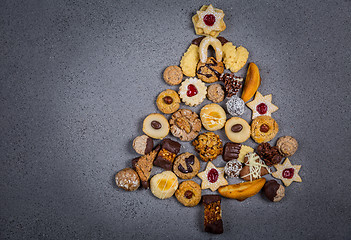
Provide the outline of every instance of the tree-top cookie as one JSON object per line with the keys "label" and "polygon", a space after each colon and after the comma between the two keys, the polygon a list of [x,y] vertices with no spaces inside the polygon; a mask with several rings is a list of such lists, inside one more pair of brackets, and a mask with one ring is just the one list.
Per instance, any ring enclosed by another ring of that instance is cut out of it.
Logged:
{"label": "tree-top cookie", "polygon": [[220,34],[219,33],[225,30],[226,26],[223,20],[224,16],[224,12],[220,9],[214,8],[211,3],[210,5],[203,5],[200,9],[192,18],[195,30],[197,35],[205,35],[209,36],[216,37]]}

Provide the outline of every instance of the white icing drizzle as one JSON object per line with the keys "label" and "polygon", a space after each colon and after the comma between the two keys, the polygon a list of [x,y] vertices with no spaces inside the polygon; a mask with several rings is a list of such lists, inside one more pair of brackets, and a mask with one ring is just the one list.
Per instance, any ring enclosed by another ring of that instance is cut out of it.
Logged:
{"label": "white icing drizzle", "polygon": [[254,177],[256,179],[261,178],[261,168],[263,167],[267,169],[268,173],[271,173],[271,171],[268,166],[264,164],[264,162],[260,159],[258,155],[254,153],[249,153],[245,156],[248,157],[248,160],[245,164],[249,166],[249,173],[246,175],[241,177],[244,178],[250,175],[250,180],[251,182]]}

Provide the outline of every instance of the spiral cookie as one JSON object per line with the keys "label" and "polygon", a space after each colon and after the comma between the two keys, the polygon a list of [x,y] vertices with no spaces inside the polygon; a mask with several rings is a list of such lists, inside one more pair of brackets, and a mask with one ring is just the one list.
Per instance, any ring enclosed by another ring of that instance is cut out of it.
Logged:
{"label": "spiral cookie", "polygon": [[185,181],[180,184],[178,189],[175,193],[175,195],[178,201],[182,204],[187,207],[191,207],[195,206],[200,202],[201,198],[201,189],[200,185],[193,181]]}
{"label": "spiral cookie", "polygon": [[270,141],[271,140],[275,137],[279,130],[278,124],[277,123],[272,117],[266,116],[259,116],[252,121],[251,126],[251,136],[255,142],[259,143],[266,142]]}
{"label": "spiral cookie", "polygon": [[170,114],[178,110],[180,105],[180,99],[178,94],[176,91],[169,89],[166,90],[160,93],[156,101],[157,106],[160,111],[166,114]]}
{"label": "spiral cookie", "polygon": [[196,113],[188,109],[181,109],[179,110],[173,114],[169,122],[171,127],[171,132],[173,136],[177,137],[182,141],[190,141],[196,138],[201,130],[201,122]]}
{"label": "spiral cookie", "polygon": [[187,152],[180,155],[175,159],[173,166],[173,171],[179,178],[184,179],[190,179],[196,176],[200,169],[200,165],[199,161],[196,157],[196,156],[192,154]]}

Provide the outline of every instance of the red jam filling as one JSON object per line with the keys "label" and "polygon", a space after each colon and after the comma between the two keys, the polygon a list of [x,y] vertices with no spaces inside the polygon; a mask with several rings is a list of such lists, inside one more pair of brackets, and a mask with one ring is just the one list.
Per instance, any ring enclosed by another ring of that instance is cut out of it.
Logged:
{"label": "red jam filling", "polygon": [[289,179],[293,178],[294,174],[294,168],[288,168],[284,170],[283,169],[282,175],[283,177]]}
{"label": "red jam filling", "polygon": [[266,113],[267,113],[268,108],[266,104],[265,103],[261,103],[257,105],[256,109],[258,113],[262,115]]}
{"label": "red jam filling", "polygon": [[213,26],[213,25],[215,22],[215,16],[212,14],[209,14],[205,15],[203,19],[204,23],[208,26]]}
{"label": "red jam filling", "polygon": [[218,179],[219,173],[218,175],[218,171],[215,169],[211,169],[208,173],[207,177],[209,182],[211,183],[215,183]]}
{"label": "red jam filling", "polygon": [[187,95],[188,97],[192,97],[195,96],[198,92],[197,88],[192,84],[189,84],[187,88],[188,89],[187,91]]}

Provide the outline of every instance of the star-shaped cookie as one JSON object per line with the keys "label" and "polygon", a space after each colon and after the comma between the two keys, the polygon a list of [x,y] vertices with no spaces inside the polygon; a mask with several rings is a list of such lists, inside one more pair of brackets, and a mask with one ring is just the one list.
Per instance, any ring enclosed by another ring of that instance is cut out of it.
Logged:
{"label": "star-shaped cookie", "polygon": [[271,102],[272,100],[272,94],[267,95],[263,96],[262,94],[257,91],[255,96],[254,100],[246,104],[252,111],[252,119],[253,119],[259,116],[271,116],[271,112],[272,113],[278,110],[278,107]]}
{"label": "star-shaped cookie", "polygon": [[275,164],[274,166],[277,170],[276,172],[272,173],[273,177],[277,178],[282,180],[285,186],[289,186],[293,181],[300,182],[302,182],[302,180],[298,173],[301,167],[301,165],[292,165],[289,159],[287,157],[283,164]]}
{"label": "star-shaped cookie", "polygon": [[211,3],[209,6],[204,5],[201,8],[197,13],[198,14],[194,15],[192,19],[194,24],[196,34],[201,35],[206,35],[214,37],[218,37],[219,33],[225,30],[226,26],[223,20],[224,16],[224,12],[222,10],[215,8],[214,9]]}
{"label": "star-shaped cookie", "polygon": [[229,185],[227,181],[224,177],[224,168],[218,168],[214,166],[211,162],[208,162],[207,166],[205,170],[205,171],[198,173],[198,177],[202,180],[201,187],[202,189],[206,189],[209,188],[213,191],[215,191],[221,186]]}

